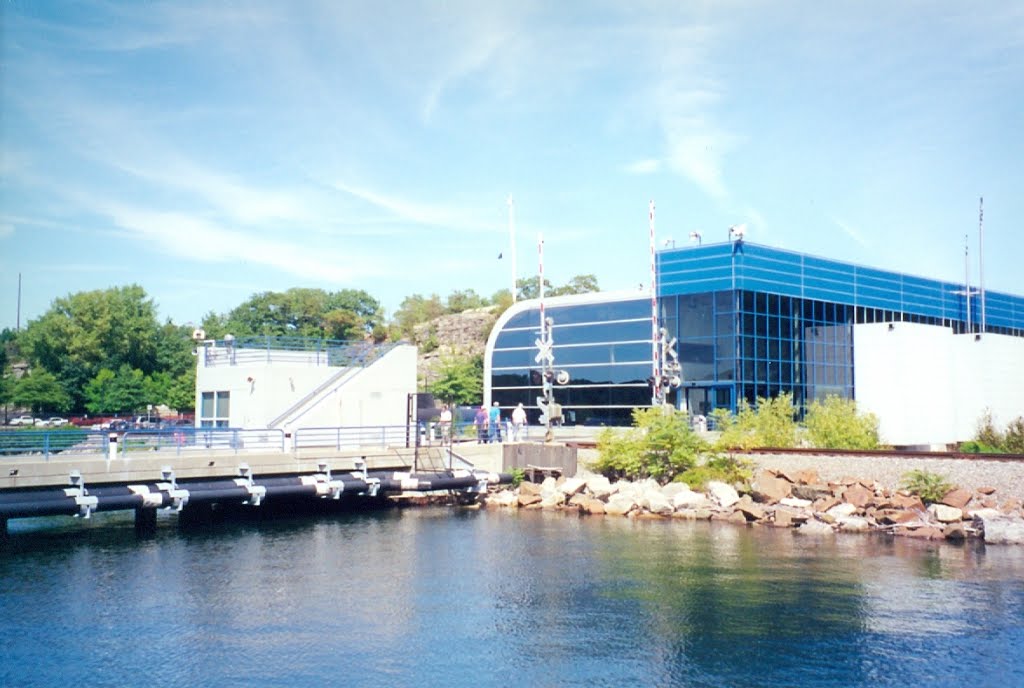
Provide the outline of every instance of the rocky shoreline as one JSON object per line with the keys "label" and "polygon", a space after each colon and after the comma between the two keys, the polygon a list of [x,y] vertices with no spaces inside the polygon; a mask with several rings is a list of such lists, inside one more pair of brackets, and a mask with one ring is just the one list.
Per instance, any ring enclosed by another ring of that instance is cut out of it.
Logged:
{"label": "rocky shoreline", "polygon": [[917,496],[870,479],[849,478],[824,479],[816,468],[786,469],[760,467],[747,488],[741,493],[731,485],[712,481],[703,492],[694,491],[681,482],[661,486],[654,480],[610,482],[605,476],[582,472],[571,478],[547,478],[541,483],[522,482],[516,489],[504,489],[487,495],[487,507],[538,509],[635,518],[727,521],[741,525],[789,528],[800,534],[829,536],[837,532],[879,532],[922,539],[959,541],[969,538],[981,538],[988,544],[1024,544],[1024,505],[1019,497],[1002,495],[994,486],[956,487],[936,503],[927,505]]}

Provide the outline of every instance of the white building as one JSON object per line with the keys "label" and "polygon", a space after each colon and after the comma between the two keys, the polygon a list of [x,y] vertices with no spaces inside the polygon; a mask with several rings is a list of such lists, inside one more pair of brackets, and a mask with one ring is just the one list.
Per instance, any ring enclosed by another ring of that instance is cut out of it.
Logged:
{"label": "white building", "polygon": [[290,432],[300,428],[392,426],[405,426],[409,399],[416,391],[416,347],[408,344],[326,343],[313,340],[263,338],[229,339],[220,341],[208,340],[199,342],[197,348],[196,405],[196,425],[202,427],[267,428]]}

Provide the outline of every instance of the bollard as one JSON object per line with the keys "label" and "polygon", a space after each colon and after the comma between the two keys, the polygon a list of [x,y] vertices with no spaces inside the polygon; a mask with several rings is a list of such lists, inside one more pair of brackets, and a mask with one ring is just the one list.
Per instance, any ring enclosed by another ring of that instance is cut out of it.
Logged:
{"label": "bollard", "polygon": [[118,437],[117,433],[109,433],[108,438],[108,462],[111,462],[117,458],[118,446]]}

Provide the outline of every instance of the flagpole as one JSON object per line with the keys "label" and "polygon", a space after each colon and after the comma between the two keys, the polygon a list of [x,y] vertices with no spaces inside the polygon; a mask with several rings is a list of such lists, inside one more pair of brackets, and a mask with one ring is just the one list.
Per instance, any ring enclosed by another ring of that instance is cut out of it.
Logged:
{"label": "flagpole", "polygon": [[[649,232],[651,280],[650,285],[651,297],[652,331],[652,374],[655,386],[654,390],[658,389],[661,375],[659,355],[659,338],[657,303],[657,288],[655,226],[655,205],[653,199],[649,203]],[[655,391],[652,398],[652,404],[657,405],[660,397]]]}
{"label": "flagpole", "polygon": [[507,198],[509,217],[510,247],[511,252],[512,296],[513,303],[517,302],[517,273],[516,250],[515,225],[514,220],[514,202],[511,194]]}

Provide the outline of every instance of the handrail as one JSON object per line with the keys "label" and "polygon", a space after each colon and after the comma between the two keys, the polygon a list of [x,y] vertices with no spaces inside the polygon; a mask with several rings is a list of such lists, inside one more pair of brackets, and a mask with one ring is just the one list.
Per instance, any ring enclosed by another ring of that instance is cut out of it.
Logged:
{"label": "handrail", "polygon": [[231,450],[237,454],[240,450],[285,451],[285,436],[283,430],[270,428],[266,429],[223,428],[217,427],[181,427],[176,429],[142,430],[130,430],[125,432],[119,443],[118,451],[125,457],[130,451],[170,449],[178,453],[201,450]]}
{"label": "handrail", "polygon": [[331,448],[337,450],[364,447],[376,447],[385,448],[398,446],[407,447],[415,444],[414,430],[404,425],[394,426],[364,426],[300,428],[294,431],[294,449],[313,448]]}

